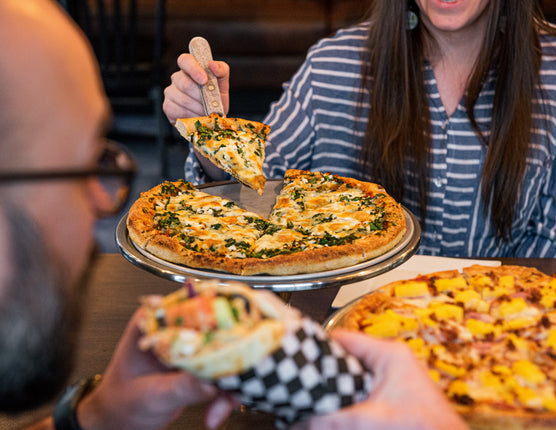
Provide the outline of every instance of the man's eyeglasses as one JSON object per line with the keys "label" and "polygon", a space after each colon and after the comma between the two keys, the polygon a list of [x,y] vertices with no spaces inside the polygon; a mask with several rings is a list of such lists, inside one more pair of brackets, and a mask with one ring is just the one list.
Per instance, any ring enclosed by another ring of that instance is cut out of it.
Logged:
{"label": "man's eyeglasses", "polygon": [[95,190],[97,197],[96,205],[100,216],[106,216],[115,215],[123,209],[128,199],[130,190],[137,168],[133,155],[123,146],[115,142],[106,140],[104,149],[100,156],[96,167],[91,169],[77,169],[45,171],[26,171],[0,172],[0,183],[30,181],[47,181],[52,180],[83,179],[91,177],[98,177],[98,186]]}

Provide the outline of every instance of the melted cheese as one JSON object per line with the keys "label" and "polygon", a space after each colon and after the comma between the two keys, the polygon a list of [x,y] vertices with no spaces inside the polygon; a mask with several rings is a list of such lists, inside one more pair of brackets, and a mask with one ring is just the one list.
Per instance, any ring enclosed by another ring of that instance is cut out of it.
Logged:
{"label": "melted cheese", "polygon": [[270,216],[271,222],[304,230],[316,237],[331,235],[337,238],[360,237],[380,228],[383,212],[372,203],[372,197],[367,195],[361,190],[357,188],[349,188],[341,182],[336,182],[331,175],[314,176],[314,180],[304,177],[286,183],[277,199],[277,203]]}
{"label": "melted cheese", "polygon": [[[168,233],[176,237],[187,248],[199,251],[207,251],[243,259],[252,249],[256,240],[261,234],[256,221],[265,222],[257,214],[241,209],[234,202],[196,190],[194,191],[186,192],[158,201],[155,207],[161,218],[176,215],[179,221],[179,225],[169,224]],[[170,210],[172,215],[164,215]]]}
{"label": "melted cheese", "polygon": [[262,167],[264,159],[264,153],[265,145],[263,140],[254,133],[240,130],[236,131],[229,130],[227,137],[218,137],[201,142],[198,135],[193,135],[193,142],[200,151],[209,158],[214,158],[221,166],[228,166],[237,176],[246,179],[249,183],[254,182],[256,177],[262,175]]}

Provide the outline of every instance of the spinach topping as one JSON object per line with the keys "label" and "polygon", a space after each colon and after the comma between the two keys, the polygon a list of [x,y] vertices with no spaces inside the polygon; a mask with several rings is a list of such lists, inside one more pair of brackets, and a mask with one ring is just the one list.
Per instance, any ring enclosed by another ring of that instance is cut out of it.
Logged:
{"label": "spinach topping", "polygon": [[[197,143],[201,145],[205,143],[207,140],[212,138],[213,132],[212,130],[207,127],[202,125],[200,121],[198,121],[200,120],[196,121],[195,126],[197,132],[198,138]],[[215,122],[215,130],[217,126]]]}
{"label": "spinach topping", "polygon": [[199,246],[196,242],[194,237],[189,236],[185,233],[181,233],[179,236],[180,242],[181,245],[185,247],[185,248],[196,252],[200,252]]}
{"label": "spinach topping", "polygon": [[180,204],[179,210],[185,211],[190,213],[191,214],[195,214],[196,212],[191,205],[188,205],[185,201],[181,201]]}
{"label": "spinach topping", "polygon": [[215,217],[220,217],[224,216],[223,211],[223,209],[214,209],[213,207],[212,211],[212,215]]}
{"label": "spinach topping", "polygon": [[358,238],[355,234],[351,234],[343,237],[338,237],[334,236],[327,232],[326,231],[324,236],[317,239],[317,244],[324,246],[334,246],[341,245],[352,242]]}
{"label": "spinach topping", "polygon": [[167,195],[174,196],[178,195],[180,190],[173,183],[169,182],[164,182],[161,187],[161,190],[162,194]]}
{"label": "spinach topping", "polygon": [[311,234],[309,230],[305,229],[302,227],[298,227],[294,230],[304,235],[305,236],[309,236]]}
{"label": "spinach topping", "polygon": [[312,216],[312,223],[313,225],[320,224],[333,221],[335,218],[334,214],[327,215],[323,213],[319,213]]}
{"label": "spinach topping", "polygon": [[302,251],[305,247],[304,245],[305,241],[296,241],[289,245],[282,248],[265,249],[252,253],[248,256],[256,258],[269,258],[278,255],[284,255]]}
{"label": "spinach topping", "polygon": [[303,198],[303,194],[300,190],[296,189],[294,189],[291,193],[291,197],[295,200],[297,200],[301,198]]}
{"label": "spinach topping", "polygon": [[268,223],[268,226],[264,229],[264,233],[262,234],[267,234],[272,236],[275,233],[283,229],[282,228],[280,225]]}
{"label": "spinach topping", "polygon": [[265,232],[267,228],[271,225],[270,222],[266,221],[266,220],[250,216],[246,216],[245,218],[249,224],[255,224],[255,228],[261,232]]}
{"label": "spinach topping", "polygon": [[155,214],[153,218],[155,226],[158,230],[173,229],[179,227],[180,223],[179,216],[172,212],[167,211],[161,214]]}
{"label": "spinach topping", "polygon": [[226,248],[228,248],[232,246],[236,246],[236,248],[242,249],[246,251],[248,251],[251,249],[251,245],[244,241],[239,241],[239,242],[232,238],[228,238],[230,239],[226,239],[226,245],[225,243]]}

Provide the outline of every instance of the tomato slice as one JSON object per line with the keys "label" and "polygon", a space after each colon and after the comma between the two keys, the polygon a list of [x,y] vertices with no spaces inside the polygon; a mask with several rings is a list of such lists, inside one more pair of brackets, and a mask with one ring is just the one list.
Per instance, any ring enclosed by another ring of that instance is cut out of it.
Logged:
{"label": "tomato slice", "polygon": [[190,328],[202,331],[207,331],[217,327],[217,323],[211,303],[214,298],[203,295],[199,295],[174,305],[166,309],[165,316],[167,326],[178,326]]}

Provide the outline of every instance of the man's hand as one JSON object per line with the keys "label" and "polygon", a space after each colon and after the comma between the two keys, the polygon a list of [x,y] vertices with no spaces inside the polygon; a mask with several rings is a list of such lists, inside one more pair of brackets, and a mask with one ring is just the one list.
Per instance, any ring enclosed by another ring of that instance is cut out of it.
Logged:
{"label": "man's hand", "polygon": [[204,383],[187,372],[168,369],[151,354],[139,350],[137,345],[141,334],[137,326],[140,310],[131,318],[99,386],[78,405],[78,420],[83,428],[87,430],[103,429],[128,430],[151,430],[164,428],[179,416],[185,407],[213,400],[207,412],[206,423],[209,428],[215,428],[229,415],[235,404],[232,399],[220,393],[212,386]]}
{"label": "man's hand", "polygon": [[313,430],[344,429],[355,430],[359,429],[372,430],[424,430],[468,430],[467,426],[452,408],[444,395],[429,377],[424,368],[417,360],[407,346],[399,342],[378,340],[363,334],[338,329],[332,335],[349,352],[360,360],[363,365],[374,373],[374,388],[366,401],[350,406],[328,415],[314,416],[306,422],[295,425],[292,430],[308,429]]}

